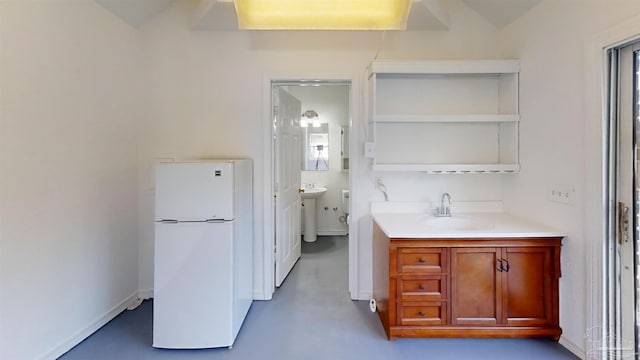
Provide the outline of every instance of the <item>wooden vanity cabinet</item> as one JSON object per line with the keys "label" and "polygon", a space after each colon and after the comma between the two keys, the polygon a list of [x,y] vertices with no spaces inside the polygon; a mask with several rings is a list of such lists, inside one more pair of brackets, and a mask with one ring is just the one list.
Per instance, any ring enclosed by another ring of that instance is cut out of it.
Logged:
{"label": "wooden vanity cabinet", "polygon": [[560,252],[561,238],[425,239],[389,239],[374,221],[374,268],[373,295],[377,303],[377,311],[390,340],[399,337],[550,337],[557,341],[562,332],[559,326],[558,281],[560,274]]}
{"label": "wooden vanity cabinet", "polygon": [[452,297],[454,301],[452,308],[452,324],[458,325],[481,326],[507,325],[512,326],[553,326],[553,279],[554,269],[552,259],[553,248],[546,246],[538,247],[521,247],[487,248],[480,247],[451,249]]}

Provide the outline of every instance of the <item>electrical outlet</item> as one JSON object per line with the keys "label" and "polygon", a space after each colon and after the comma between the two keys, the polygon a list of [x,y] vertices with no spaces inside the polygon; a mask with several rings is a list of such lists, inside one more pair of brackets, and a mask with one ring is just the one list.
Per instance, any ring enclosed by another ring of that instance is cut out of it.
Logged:
{"label": "electrical outlet", "polygon": [[371,142],[365,142],[364,145],[364,156],[367,158],[375,158],[375,143]]}
{"label": "electrical outlet", "polygon": [[553,202],[561,203],[566,204],[574,204],[575,190],[572,186],[555,185],[551,187],[547,190],[547,199]]}

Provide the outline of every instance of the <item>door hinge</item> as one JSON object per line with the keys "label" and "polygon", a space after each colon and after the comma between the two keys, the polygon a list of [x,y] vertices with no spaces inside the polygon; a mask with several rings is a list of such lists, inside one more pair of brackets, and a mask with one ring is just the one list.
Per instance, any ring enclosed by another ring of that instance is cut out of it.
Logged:
{"label": "door hinge", "polygon": [[274,118],[276,116],[278,116],[278,105],[274,105],[273,108],[273,114]]}

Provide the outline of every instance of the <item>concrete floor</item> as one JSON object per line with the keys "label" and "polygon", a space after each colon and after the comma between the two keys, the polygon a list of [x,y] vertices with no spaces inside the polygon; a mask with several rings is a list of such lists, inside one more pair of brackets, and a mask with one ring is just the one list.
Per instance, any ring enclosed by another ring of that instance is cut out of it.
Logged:
{"label": "concrete floor", "polygon": [[276,292],[272,301],[255,301],[236,340],[233,349],[177,350],[152,349],[152,301],[146,301],[134,311],[126,311],[63,356],[62,360],[87,359],[97,360],[104,359],[280,359],[330,360],[353,359],[383,360],[396,359],[450,359],[533,360],[578,359],[574,355],[557,343],[548,340],[526,339],[401,339],[391,342],[387,340],[377,315],[370,312],[368,302],[350,300],[348,292],[348,242],[346,237],[319,237],[317,242],[311,244],[303,243],[302,256],[282,286]]}

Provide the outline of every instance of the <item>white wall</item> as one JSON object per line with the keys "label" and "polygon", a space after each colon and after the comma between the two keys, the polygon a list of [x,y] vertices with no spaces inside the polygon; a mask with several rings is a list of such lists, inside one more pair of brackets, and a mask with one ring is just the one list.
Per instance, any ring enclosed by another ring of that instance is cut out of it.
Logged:
{"label": "white wall", "polygon": [[[520,93],[521,132],[520,139],[521,173],[517,176],[504,178],[504,199],[507,210],[559,228],[569,235],[563,242],[560,312],[561,324],[564,331],[562,343],[578,354],[584,355],[588,329],[585,321],[587,292],[586,275],[591,264],[584,262],[589,239],[602,241],[597,233],[589,233],[585,216],[597,220],[601,194],[597,189],[586,193],[587,176],[597,177],[601,164],[598,152],[589,152],[590,148],[599,146],[598,142],[584,142],[586,132],[599,133],[600,120],[585,121],[585,55],[586,46],[596,34],[640,12],[640,3],[632,0],[600,1],[567,0],[563,1],[546,0],[501,32],[504,57],[519,58],[521,62]],[[555,184],[576,188],[575,203],[570,206],[547,201],[546,191]]]}
{"label": "white wall", "polygon": [[123,308],[138,291],[137,192],[137,151],[141,58],[139,37],[134,30],[91,1],[84,0],[33,1],[13,0],[0,4],[0,359],[55,358]]}
{"label": "white wall", "polygon": [[339,217],[345,215],[341,203],[341,190],[349,188],[348,171],[341,170],[341,127],[349,125],[350,116],[349,111],[350,87],[346,85],[327,85],[323,86],[290,86],[288,91],[302,102],[303,111],[310,109],[318,112],[321,123],[327,123],[329,131],[329,171],[301,171],[301,183],[327,187],[327,192],[316,201],[318,235],[345,235],[348,230],[346,223],[339,222]]}
{"label": "white wall", "polygon": [[[453,24],[451,30],[439,32],[387,32],[384,38],[380,32],[282,32],[278,31],[256,32],[193,32],[188,29],[191,11],[190,2],[180,2],[143,27],[150,79],[148,88],[152,101],[152,113],[145,125],[141,146],[141,169],[149,169],[153,159],[159,157],[186,158],[243,156],[255,159],[255,189],[256,269],[262,269],[264,200],[269,200],[264,193],[265,173],[270,165],[264,163],[263,124],[267,120],[263,111],[264,102],[271,101],[263,92],[265,77],[296,78],[320,78],[353,77],[361,90],[363,71],[380,49],[378,59],[468,59],[497,58],[499,30],[457,1],[451,1]],[[371,292],[371,220],[369,215],[369,201],[383,199],[373,188],[375,175],[369,172],[368,160],[362,157],[362,144],[365,139],[364,124],[359,112],[352,117],[351,130],[355,152],[352,156],[352,207],[354,226],[358,228],[358,265],[360,277],[355,280],[359,289],[355,297],[367,299]],[[450,191],[456,200],[497,199],[501,198],[501,177],[434,177],[418,174],[383,174],[392,201],[436,199],[442,190]],[[150,172],[144,171],[141,180],[140,252],[140,289],[152,289],[153,250],[152,221],[153,192],[149,190]],[[262,273],[256,272],[255,284],[263,284]],[[362,101],[359,92],[354,100]]]}

